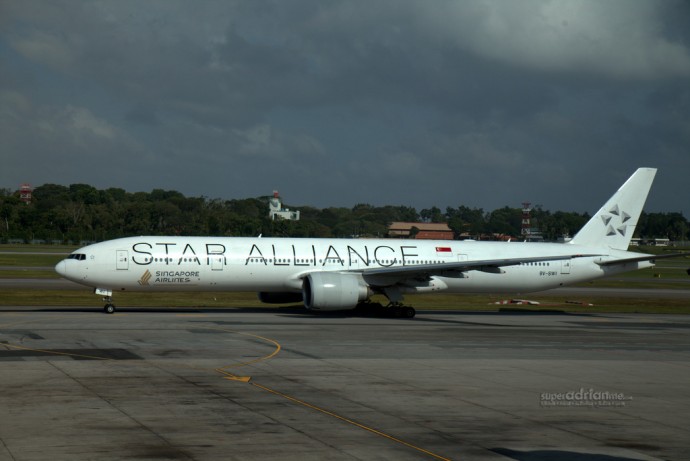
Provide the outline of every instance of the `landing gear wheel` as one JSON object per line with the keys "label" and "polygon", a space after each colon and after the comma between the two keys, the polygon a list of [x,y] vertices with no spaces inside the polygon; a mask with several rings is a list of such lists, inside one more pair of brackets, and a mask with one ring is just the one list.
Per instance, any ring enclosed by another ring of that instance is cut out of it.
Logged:
{"label": "landing gear wheel", "polygon": [[108,314],[113,314],[115,311],[115,305],[114,305],[110,303],[104,306],[104,312]]}
{"label": "landing gear wheel", "polygon": [[398,318],[407,318],[411,319],[417,314],[414,308],[410,306],[398,305],[392,305],[387,308],[387,313],[389,317]]}

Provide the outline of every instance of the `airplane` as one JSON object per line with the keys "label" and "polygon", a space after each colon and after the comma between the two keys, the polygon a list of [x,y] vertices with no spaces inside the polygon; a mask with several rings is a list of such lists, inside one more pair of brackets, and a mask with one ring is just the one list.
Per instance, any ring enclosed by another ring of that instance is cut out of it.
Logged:
{"label": "airplane", "polygon": [[[128,291],[256,291],[262,302],[276,304],[302,302],[307,309],[317,311],[384,309],[387,315],[410,318],[415,317],[415,308],[404,305],[404,295],[414,293],[521,293],[541,291],[653,266],[656,259],[678,255],[653,255],[627,251],[656,172],[655,168],[639,168],[634,173],[568,243],[556,243],[426,240],[305,238],[140,236],[121,238],[94,244],[78,249],[56,265],[55,271],[64,278],[92,288],[105,301],[104,312],[112,314],[115,310],[112,293]],[[374,294],[383,294],[390,303],[385,307],[370,300]]]}

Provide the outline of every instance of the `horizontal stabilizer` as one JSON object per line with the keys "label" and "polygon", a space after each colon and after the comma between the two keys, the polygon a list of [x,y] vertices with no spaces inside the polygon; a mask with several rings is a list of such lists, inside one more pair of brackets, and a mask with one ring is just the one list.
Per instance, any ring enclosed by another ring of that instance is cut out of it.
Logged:
{"label": "horizontal stabilizer", "polygon": [[684,252],[686,253],[672,253],[660,255],[646,255],[638,257],[631,258],[627,258],[597,262],[595,263],[601,266],[611,266],[629,263],[633,262],[652,261],[659,259],[675,258],[676,257],[690,256],[690,253]]}

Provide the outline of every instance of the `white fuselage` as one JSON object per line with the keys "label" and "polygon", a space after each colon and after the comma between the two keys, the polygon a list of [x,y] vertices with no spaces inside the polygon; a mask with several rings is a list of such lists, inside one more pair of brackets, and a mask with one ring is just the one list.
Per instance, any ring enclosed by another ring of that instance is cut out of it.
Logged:
{"label": "white fuselage", "polygon": [[[595,263],[614,258],[633,257],[640,254],[608,249],[553,243],[455,241],[434,241],[379,239],[248,238],[232,237],[162,237],[148,236],[117,239],[84,247],[56,266],[57,271],[66,278],[87,286],[115,291],[194,291],[198,290],[284,292],[301,292],[305,275],[314,272],[342,272],[358,274],[366,281],[368,269],[436,265],[466,261],[510,259],[572,255],[572,259],[532,262],[503,267],[500,271],[471,270],[432,275],[430,282],[406,282],[401,288],[403,292],[533,292],[585,281],[621,272],[652,266],[649,261],[633,262],[619,266],[603,267]],[[380,284],[385,275],[376,275]]]}

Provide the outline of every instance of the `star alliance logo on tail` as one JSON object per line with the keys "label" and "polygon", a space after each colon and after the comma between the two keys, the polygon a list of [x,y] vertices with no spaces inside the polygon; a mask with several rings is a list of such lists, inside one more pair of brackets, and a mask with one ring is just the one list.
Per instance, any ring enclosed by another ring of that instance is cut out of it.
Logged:
{"label": "star alliance logo on tail", "polygon": [[[620,210],[619,206],[616,204],[613,208],[609,210],[610,215],[604,214],[601,217],[604,224],[607,228],[606,236],[614,236],[618,233],[622,236],[626,236],[627,226],[628,228],[627,221],[631,219],[630,215],[624,211]],[[614,230],[614,226],[617,225],[613,216],[619,217],[620,222]]]}
{"label": "star alliance logo on tail", "polygon": [[149,280],[151,279],[152,275],[149,270],[146,270],[146,271],[138,281],[139,285],[144,286],[148,286],[149,284]]}

